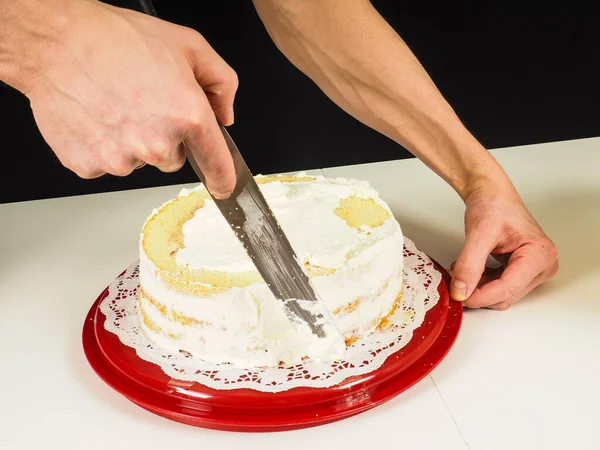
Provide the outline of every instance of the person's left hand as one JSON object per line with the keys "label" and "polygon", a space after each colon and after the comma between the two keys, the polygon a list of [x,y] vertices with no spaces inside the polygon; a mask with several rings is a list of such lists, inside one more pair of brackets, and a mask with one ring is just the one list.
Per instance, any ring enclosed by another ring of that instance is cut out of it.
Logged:
{"label": "person's left hand", "polygon": [[[452,298],[464,302],[465,306],[472,308],[485,307],[500,310],[506,310],[540,284],[554,276],[558,270],[558,262],[557,251],[553,243],[538,225],[517,194],[511,187],[503,188],[485,186],[472,192],[466,199],[465,225],[466,241],[462,251],[451,267],[452,280],[450,289]],[[486,268],[486,260],[491,255],[502,263],[502,267],[494,269]]]}

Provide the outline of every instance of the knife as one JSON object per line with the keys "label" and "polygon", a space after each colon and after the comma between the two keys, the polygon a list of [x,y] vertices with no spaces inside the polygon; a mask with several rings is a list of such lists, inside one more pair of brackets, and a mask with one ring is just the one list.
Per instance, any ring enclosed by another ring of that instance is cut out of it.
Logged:
{"label": "knife", "polygon": [[[233,160],[237,179],[235,189],[227,200],[219,200],[211,196],[220,211],[244,247],[256,268],[277,300],[281,303],[288,319],[298,331],[307,327],[313,335],[320,339],[330,341],[331,349],[345,349],[345,343],[327,308],[313,287],[308,276],[304,272],[289,241],[272,212],[236,145],[224,126],[218,123]],[[187,159],[202,183],[206,186],[206,180],[192,151],[186,147]],[[144,13],[158,17],[155,9],[150,0],[139,0]]]}
{"label": "knife", "polygon": [[[233,159],[237,179],[235,189],[229,198],[225,200],[213,199],[224,217],[233,230],[276,299],[281,301],[287,315],[293,325],[301,326],[305,323],[318,338],[343,339],[332,320],[325,306],[312,285],[309,278],[302,269],[290,243],[271,210],[237,147],[224,126],[219,125]],[[188,160],[201,181],[205,184],[205,177],[200,169],[192,152],[188,148],[187,153]]]}

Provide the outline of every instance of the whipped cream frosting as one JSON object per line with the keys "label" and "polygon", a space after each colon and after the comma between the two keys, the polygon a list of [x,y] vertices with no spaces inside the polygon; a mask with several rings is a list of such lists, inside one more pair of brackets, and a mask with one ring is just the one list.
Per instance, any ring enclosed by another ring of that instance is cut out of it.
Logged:
{"label": "whipped cream frosting", "polygon": [[[260,189],[302,263],[307,262],[313,265],[336,269],[347,263],[349,254],[367,248],[378,239],[378,235],[371,235],[348,226],[344,220],[334,213],[341,199],[353,196],[368,198],[376,198],[376,192],[366,184],[351,184],[340,178],[334,183],[321,180],[309,182],[285,183],[277,181],[261,185]],[[176,256],[177,263],[195,269],[221,270],[239,272],[255,270],[254,265],[223,217],[214,202],[209,200],[196,212],[194,217],[183,225],[185,247],[179,250]]]}
{"label": "whipped cream frosting", "polygon": [[[339,331],[345,336],[364,336],[373,331],[380,321],[393,307],[402,289],[403,236],[400,227],[387,206],[367,183],[339,178],[316,177],[315,181],[273,182],[261,184],[260,188],[294,249],[300,263],[330,269],[323,276],[314,276],[311,281],[332,316]],[[140,283],[145,292],[171,311],[209,323],[209,327],[186,326],[164,317],[152,303],[142,298],[142,307],[151,320],[170,336],[156,334],[146,330],[161,346],[173,350],[181,349],[208,361],[246,367],[300,364],[305,357],[326,363],[339,359],[344,349],[332,341],[319,340],[308,330],[292,326],[281,305],[262,281],[243,288],[236,288],[205,298],[174,291],[162,281],[159,271],[141,248],[140,253]],[[174,256],[178,265],[215,271],[238,272],[256,271],[252,262],[213,202],[209,199],[183,226],[184,245]],[[389,213],[389,217],[379,227],[355,229],[334,213],[341,200],[352,196],[372,199]],[[193,191],[183,190],[179,196],[187,196]]]}

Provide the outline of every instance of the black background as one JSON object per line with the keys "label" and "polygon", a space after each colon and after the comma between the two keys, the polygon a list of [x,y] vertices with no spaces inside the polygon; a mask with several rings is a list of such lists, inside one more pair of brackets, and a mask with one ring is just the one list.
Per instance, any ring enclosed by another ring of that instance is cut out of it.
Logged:
{"label": "black background", "polygon": [[[522,2],[514,6],[504,2],[432,2],[377,0],[372,3],[407,42],[466,125],[487,148],[492,148],[595,136],[600,136],[600,91],[598,7],[577,2],[539,3]],[[198,29],[238,74],[240,85],[236,101],[236,124],[229,129],[254,173],[279,172],[412,157],[406,150],[351,118],[329,101],[311,81],[292,66],[271,42],[250,0],[217,2],[174,0],[154,0],[161,18]],[[27,101],[22,95],[6,86],[0,86],[0,134],[2,146],[2,173],[0,184],[0,202],[8,202],[196,181],[195,175],[187,165],[176,174],[163,174],[151,167],[146,167],[125,178],[107,176],[94,180],[82,180],[61,166],[38,132]],[[113,4],[135,7],[135,1],[113,0]]]}

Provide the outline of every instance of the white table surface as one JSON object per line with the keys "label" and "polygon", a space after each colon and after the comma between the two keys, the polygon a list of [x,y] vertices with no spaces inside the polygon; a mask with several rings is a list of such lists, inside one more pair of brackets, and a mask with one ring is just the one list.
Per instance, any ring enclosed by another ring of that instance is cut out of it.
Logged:
{"label": "white table surface", "polygon": [[[526,300],[505,312],[482,310],[465,312],[462,330],[452,351],[434,372],[404,394],[366,413],[329,425],[297,431],[265,434],[242,434],[205,430],[168,421],[141,409],[105,385],[88,366],[81,347],[81,329],[85,315],[95,298],[113,278],[137,258],[137,241],[142,224],[153,208],[177,194],[182,186],[175,186],[0,205],[0,340],[1,344],[0,399],[0,449],[179,449],[188,448],[235,449],[361,449],[374,448],[471,450],[600,449],[600,222],[600,138],[493,150],[494,154],[509,173],[532,212],[559,248],[561,268],[556,278],[530,294]],[[344,176],[368,180],[391,206],[405,233],[423,250],[448,267],[461,248],[463,207],[456,194],[416,159],[323,170],[326,176]]]}

